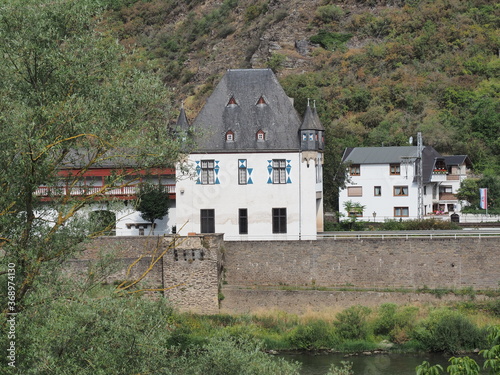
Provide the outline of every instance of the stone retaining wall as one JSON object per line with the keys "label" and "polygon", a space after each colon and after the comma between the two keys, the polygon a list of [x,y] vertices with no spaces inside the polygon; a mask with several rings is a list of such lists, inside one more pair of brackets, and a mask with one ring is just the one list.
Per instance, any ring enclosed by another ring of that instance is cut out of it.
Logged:
{"label": "stone retaining wall", "polygon": [[232,242],[225,242],[225,281],[231,285],[349,286],[367,288],[418,288],[426,286],[430,288],[458,288],[471,287],[475,289],[498,289],[500,280],[500,240],[496,238],[460,238],[456,239],[389,239],[341,240],[327,239],[314,241]]}

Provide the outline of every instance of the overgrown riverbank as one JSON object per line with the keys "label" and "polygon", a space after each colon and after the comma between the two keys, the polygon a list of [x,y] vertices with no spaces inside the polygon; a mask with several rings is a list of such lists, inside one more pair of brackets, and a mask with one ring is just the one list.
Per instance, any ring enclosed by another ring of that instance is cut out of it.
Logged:
{"label": "overgrown riverbank", "polygon": [[[70,299],[67,294],[44,294],[41,287],[39,295],[48,298],[33,300],[30,306],[16,317],[16,368],[12,368],[10,373],[37,374],[109,374],[118,373],[191,374],[298,374],[298,365],[270,356],[265,352],[291,350],[325,350],[347,352],[359,352],[378,349],[395,352],[442,351],[458,353],[487,348],[487,327],[500,325],[500,301],[488,302],[470,302],[444,307],[382,305],[376,308],[357,306],[338,312],[296,315],[275,311],[251,315],[200,315],[176,312],[162,297],[155,301],[130,295],[121,295],[104,287],[75,294]],[[1,338],[4,348],[8,343],[8,336],[5,331]],[[3,362],[5,370],[10,368]]]}

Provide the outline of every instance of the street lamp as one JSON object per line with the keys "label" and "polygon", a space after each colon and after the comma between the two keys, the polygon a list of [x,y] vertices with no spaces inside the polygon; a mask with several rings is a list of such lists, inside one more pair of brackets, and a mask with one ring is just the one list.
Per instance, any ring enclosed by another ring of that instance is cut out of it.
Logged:
{"label": "street lamp", "polygon": [[377,215],[375,211],[372,213],[374,221],[375,223],[376,215]]}

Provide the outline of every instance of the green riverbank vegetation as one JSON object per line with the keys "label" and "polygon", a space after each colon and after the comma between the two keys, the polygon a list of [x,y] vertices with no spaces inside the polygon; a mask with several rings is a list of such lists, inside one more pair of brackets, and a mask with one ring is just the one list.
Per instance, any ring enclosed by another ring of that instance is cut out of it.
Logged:
{"label": "green riverbank vegetation", "polygon": [[40,285],[36,293],[26,301],[26,308],[15,317],[15,340],[9,340],[10,316],[4,316],[1,339],[3,348],[9,347],[11,341],[15,341],[15,368],[8,365],[2,357],[2,368],[9,374],[127,374],[299,374],[299,366],[268,354],[274,351],[303,350],[327,350],[347,353],[378,350],[400,352],[447,352],[453,354],[488,348],[488,329],[500,325],[500,301],[481,302],[477,301],[439,307],[384,304],[376,308],[355,306],[339,311],[295,315],[279,311],[271,311],[253,314],[233,315],[226,314],[204,315],[177,312],[162,298],[145,298],[135,294],[123,294],[108,286],[98,286],[89,290],[73,289],[71,294],[64,284],[53,283],[50,288]]}

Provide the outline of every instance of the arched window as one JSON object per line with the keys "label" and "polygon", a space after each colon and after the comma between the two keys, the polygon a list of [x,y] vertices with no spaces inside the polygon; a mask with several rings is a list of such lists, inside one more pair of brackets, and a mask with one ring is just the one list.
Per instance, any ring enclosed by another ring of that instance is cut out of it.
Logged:
{"label": "arched window", "polygon": [[256,136],[256,140],[259,141],[264,141],[265,139],[265,132],[261,129],[257,131]]}
{"label": "arched window", "polygon": [[225,135],[225,138],[226,142],[230,142],[234,141],[234,133],[232,131],[228,131]]}

